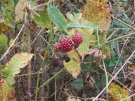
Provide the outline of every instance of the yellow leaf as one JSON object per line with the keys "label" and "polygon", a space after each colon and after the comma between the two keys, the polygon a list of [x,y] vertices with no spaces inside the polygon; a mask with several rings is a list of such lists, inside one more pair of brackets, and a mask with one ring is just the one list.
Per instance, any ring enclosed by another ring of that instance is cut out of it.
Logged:
{"label": "yellow leaf", "polygon": [[14,88],[10,85],[9,84],[6,80],[2,79],[1,81],[0,79],[0,101],[12,101],[10,100],[15,101],[15,93]]}
{"label": "yellow leaf", "polygon": [[111,22],[110,11],[110,7],[106,5],[106,2],[109,0],[91,0],[88,2],[87,3],[84,7],[84,12],[83,10],[82,17],[83,17],[87,20],[97,25],[98,25],[99,28],[104,30],[108,30],[110,26]]}
{"label": "yellow leaf", "polygon": [[9,26],[3,23],[0,23],[0,31],[5,32],[6,32],[11,28]]}
{"label": "yellow leaf", "polygon": [[111,83],[109,87],[108,93],[112,96],[113,100],[114,101],[119,101],[125,98],[128,98],[123,101],[131,101],[131,99],[126,97],[130,96],[129,95],[129,92],[125,89],[121,88],[120,86],[113,83]]}
{"label": "yellow leaf", "polygon": [[80,59],[78,53],[74,50],[71,51],[67,53],[70,58],[70,61],[68,62],[64,62],[64,66],[69,73],[75,78],[77,78],[81,71],[80,64]]}

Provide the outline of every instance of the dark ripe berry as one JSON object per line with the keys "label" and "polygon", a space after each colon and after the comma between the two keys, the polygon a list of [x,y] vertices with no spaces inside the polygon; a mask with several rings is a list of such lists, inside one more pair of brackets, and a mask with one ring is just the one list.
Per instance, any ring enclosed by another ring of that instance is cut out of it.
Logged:
{"label": "dark ripe berry", "polygon": [[74,35],[72,37],[72,41],[76,44],[78,45],[82,43],[83,42],[83,38],[81,34],[76,30],[74,33]]}
{"label": "dark ripe berry", "polygon": [[74,44],[74,48],[78,48],[79,46],[79,44]]}
{"label": "dark ripe berry", "polygon": [[53,67],[58,67],[59,63],[58,59],[54,58],[53,60],[52,58],[52,63]]}
{"label": "dark ripe berry", "polygon": [[66,54],[64,55],[63,56],[63,60],[65,60],[65,62],[69,62],[70,60],[69,56]]}
{"label": "dark ripe berry", "polygon": [[72,50],[73,45],[71,40],[67,38],[65,38],[61,40],[60,44],[61,48],[64,52],[68,52]]}
{"label": "dark ripe berry", "polygon": [[54,47],[55,52],[59,52],[61,48],[62,47],[58,44],[55,44]]}
{"label": "dark ripe berry", "polygon": [[70,58],[68,56],[65,60],[65,62],[69,62],[70,60]]}

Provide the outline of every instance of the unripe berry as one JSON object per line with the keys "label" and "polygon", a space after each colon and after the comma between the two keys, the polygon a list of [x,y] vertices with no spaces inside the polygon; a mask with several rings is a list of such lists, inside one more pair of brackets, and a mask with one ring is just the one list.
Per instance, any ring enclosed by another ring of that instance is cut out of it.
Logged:
{"label": "unripe berry", "polygon": [[74,35],[72,37],[72,41],[76,44],[78,45],[82,43],[83,42],[83,38],[81,34],[76,30],[74,33]]}
{"label": "unripe berry", "polygon": [[58,44],[55,44],[54,47],[55,52],[59,52],[61,48],[62,47]]}
{"label": "unripe berry", "polygon": [[67,38],[65,38],[61,40],[60,44],[61,48],[64,52],[68,52],[72,50],[73,45],[71,40]]}

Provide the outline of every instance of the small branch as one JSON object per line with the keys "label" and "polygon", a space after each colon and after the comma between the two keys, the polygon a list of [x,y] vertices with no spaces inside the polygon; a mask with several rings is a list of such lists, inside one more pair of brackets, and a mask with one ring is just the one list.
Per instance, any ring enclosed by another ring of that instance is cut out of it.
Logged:
{"label": "small branch", "polygon": [[128,24],[119,19],[118,19],[112,15],[111,16],[112,18],[126,25],[132,29],[135,30],[135,28]]}
{"label": "small branch", "polygon": [[40,86],[37,90],[38,90],[46,85],[56,77],[61,73],[63,72],[64,68],[62,69],[53,76],[48,80]]}
{"label": "small branch", "polygon": [[10,46],[4,54],[0,59],[0,61],[7,55],[10,49],[11,49],[15,42],[18,38],[22,31],[24,27],[24,25],[23,25],[18,34]]}
{"label": "small branch", "polygon": [[123,65],[118,71],[112,78],[103,90],[92,100],[95,101],[96,101],[101,94],[107,89],[110,84],[116,77],[119,73],[124,67],[131,58],[135,53],[135,50],[126,61]]}
{"label": "small branch", "polygon": [[[51,34],[50,32],[49,42],[47,43],[47,47],[46,47],[44,55],[44,60],[43,58],[42,63],[40,67],[41,68],[43,68],[44,64],[46,57],[45,59],[46,55],[46,52],[48,52],[50,45],[53,44],[54,38],[54,27],[52,23],[51,26],[51,32],[50,30]],[[36,90],[35,101],[37,101],[38,92],[38,88],[40,79],[40,74],[38,74],[38,76],[36,86]]]}

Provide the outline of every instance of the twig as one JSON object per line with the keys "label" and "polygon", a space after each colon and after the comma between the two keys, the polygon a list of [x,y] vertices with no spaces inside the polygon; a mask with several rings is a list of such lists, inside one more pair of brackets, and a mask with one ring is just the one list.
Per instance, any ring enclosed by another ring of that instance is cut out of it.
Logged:
{"label": "twig", "polygon": [[4,54],[0,59],[0,61],[7,55],[9,51],[12,47],[17,39],[21,33],[24,27],[24,25],[23,25],[18,34],[10,46]]}
{"label": "twig", "polygon": [[133,55],[134,55],[135,51],[134,51],[126,61],[123,65],[113,77],[106,86],[93,100],[94,101],[96,101],[98,98],[106,89],[115,78],[124,67]]}
{"label": "twig", "polygon": [[135,28],[128,24],[119,19],[118,19],[112,15],[111,16],[112,18],[126,25],[132,29],[135,30]]}

